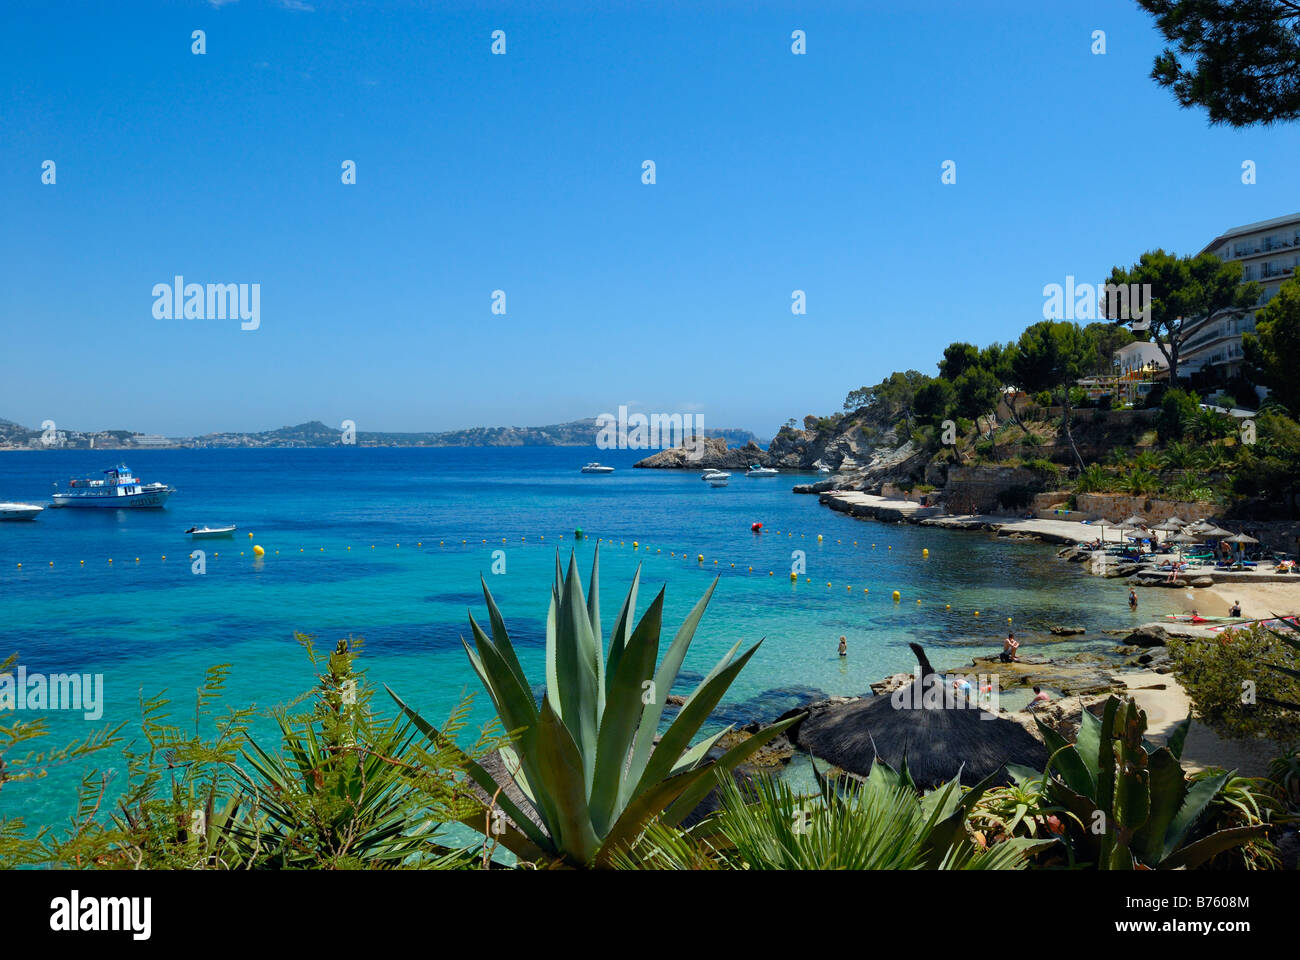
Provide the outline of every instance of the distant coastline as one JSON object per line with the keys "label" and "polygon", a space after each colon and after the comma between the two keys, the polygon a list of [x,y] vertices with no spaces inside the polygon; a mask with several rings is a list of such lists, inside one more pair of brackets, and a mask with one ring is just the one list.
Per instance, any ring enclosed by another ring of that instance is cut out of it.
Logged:
{"label": "distant coastline", "polygon": [[[39,430],[0,418],[0,451],[68,449],[118,451],[241,448],[323,448],[341,446],[376,447],[510,447],[543,446],[594,447],[599,430],[595,417],[564,423],[533,427],[480,427],[438,432],[364,431],[349,423],[335,429],[318,420],[261,432],[216,432],[193,437],[168,437],[127,430],[83,431],[59,428],[47,420]],[[757,442],[756,434],[742,429],[702,429],[703,436],[741,445]]]}

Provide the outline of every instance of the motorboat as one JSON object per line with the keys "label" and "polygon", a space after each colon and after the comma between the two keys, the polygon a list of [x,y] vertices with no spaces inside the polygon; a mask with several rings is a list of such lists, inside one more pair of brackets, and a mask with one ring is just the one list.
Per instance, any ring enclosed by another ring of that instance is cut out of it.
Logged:
{"label": "motorboat", "polygon": [[580,472],[590,474],[605,474],[614,472],[615,467],[603,465],[597,462],[590,462],[581,468]]}
{"label": "motorboat", "polygon": [[779,475],[779,471],[773,468],[763,467],[757,464],[752,464],[746,472],[745,477],[775,477]]}
{"label": "motorboat", "polygon": [[77,507],[119,509],[132,508],[162,508],[175,488],[162,483],[141,484],[125,464],[120,464],[105,471],[102,479],[90,478],[72,479],[63,490],[56,489],[52,495],[53,507]]}
{"label": "motorboat", "polygon": [[0,502],[0,520],[34,520],[45,508],[41,505],[15,502]]}
{"label": "motorboat", "polygon": [[701,476],[701,480],[711,481],[718,479],[729,480],[732,474],[716,469],[708,469]]}
{"label": "motorboat", "polygon": [[194,539],[207,539],[228,538],[233,537],[237,527],[233,525],[214,527],[205,526],[201,527],[192,527],[185,531],[188,534]]}

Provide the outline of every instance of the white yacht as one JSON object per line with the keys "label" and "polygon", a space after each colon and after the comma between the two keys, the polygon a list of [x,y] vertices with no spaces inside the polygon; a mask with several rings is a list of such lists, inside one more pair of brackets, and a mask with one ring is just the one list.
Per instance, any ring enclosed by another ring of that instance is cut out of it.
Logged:
{"label": "white yacht", "polygon": [[703,472],[701,476],[701,480],[710,481],[717,479],[725,480],[730,479],[731,474],[718,469],[708,469]]}
{"label": "white yacht", "polygon": [[15,502],[0,502],[0,520],[34,520],[45,508],[41,505]]}
{"label": "white yacht", "polygon": [[614,472],[615,467],[603,465],[597,462],[590,462],[581,468],[581,473],[596,474],[605,474]]}
{"label": "white yacht", "polygon": [[747,477],[774,477],[779,475],[779,471],[773,468],[767,467],[763,467],[757,464],[754,464],[750,466],[745,475]]}
{"label": "white yacht", "polygon": [[125,464],[121,464],[104,471],[104,479],[71,479],[67,487],[52,494],[53,506],[116,509],[139,508],[162,508],[175,488],[162,483],[141,484]]}

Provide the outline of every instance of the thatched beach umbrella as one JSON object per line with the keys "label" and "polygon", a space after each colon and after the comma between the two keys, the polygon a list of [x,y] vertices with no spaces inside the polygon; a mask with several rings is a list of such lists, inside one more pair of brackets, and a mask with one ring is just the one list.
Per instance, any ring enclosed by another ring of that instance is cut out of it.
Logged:
{"label": "thatched beach umbrella", "polygon": [[990,713],[953,691],[931,667],[920,645],[911,643],[919,662],[921,676],[899,691],[814,710],[797,728],[796,741],[814,755],[852,773],[867,775],[876,756],[898,769],[905,763],[917,786],[928,788],[945,782],[960,774],[962,782],[969,785],[1000,772],[1009,762],[1041,770],[1049,757],[1045,746],[1018,724]]}
{"label": "thatched beach umbrella", "polygon": [[1211,539],[1219,539],[1231,537],[1231,531],[1225,529],[1212,524],[1208,526],[1197,530],[1197,533],[1204,538]]}
{"label": "thatched beach umbrella", "polygon": [[1237,544],[1244,544],[1259,543],[1260,541],[1244,533],[1240,533],[1231,537],[1227,538],[1225,542]]}

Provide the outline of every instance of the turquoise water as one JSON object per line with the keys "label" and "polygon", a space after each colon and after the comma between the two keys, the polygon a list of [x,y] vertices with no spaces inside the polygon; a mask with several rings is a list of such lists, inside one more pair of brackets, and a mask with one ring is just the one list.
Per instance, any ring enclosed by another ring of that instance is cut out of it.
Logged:
{"label": "turquoise water", "polygon": [[[1096,629],[1152,620],[1178,599],[1145,591],[1140,616],[1127,611],[1125,584],[1087,576],[1042,545],[995,540],[987,535],[853,520],[789,491],[798,475],[759,480],[736,475],[727,488],[712,488],[694,472],[632,470],[637,453],[559,448],[145,451],[126,460],[144,482],[163,481],[179,488],[164,511],[47,510],[35,523],[0,523],[0,658],[15,651],[29,672],[104,674],[104,723],[135,719],[140,692],[171,691],[180,717],[208,665],[230,662],[229,703],[273,706],[312,686],[313,676],[292,632],[310,633],[325,647],[344,636],[363,637],[370,681],[387,684],[429,716],[441,719],[465,691],[479,692],[461,646],[469,609],[483,611],[478,576],[487,578],[535,685],[543,680],[544,621],[557,546],[567,561],[576,527],[588,535],[578,547],[584,583],[600,537],[602,609],[609,630],[637,564],[642,564],[641,610],[666,585],[665,641],[715,576],[721,580],[684,668],[687,682],[698,680],[736,640],[765,641],[718,712],[723,721],[770,718],[812,694],[859,694],[885,673],[912,668],[908,639],[921,640],[938,666],[966,664],[971,654],[996,650],[1011,617],[1030,654],[1052,623],[1082,623]],[[0,499],[47,500],[52,481],[98,472],[114,462],[114,453],[50,451],[0,454]],[[0,796],[4,809],[44,823],[69,812],[76,771],[65,770],[41,782],[9,785]],[[87,734],[91,724],[80,713],[48,712],[54,743]],[[236,539],[192,544],[182,530],[202,524],[237,523]],[[595,458],[620,468],[610,476],[581,475],[578,466]],[[809,581],[788,581],[795,550],[804,550]],[[206,574],[193,574],[187,554],[196,546],[207,551]],[[474,719],[487,721],[491,703],[479,695]],[[494,550],[504,550],[505,573],[491,573]],[[839,635],[848,636],[849,657],[836,655]],[[267,551],[261,562],[252,558],[253,543]]]}

